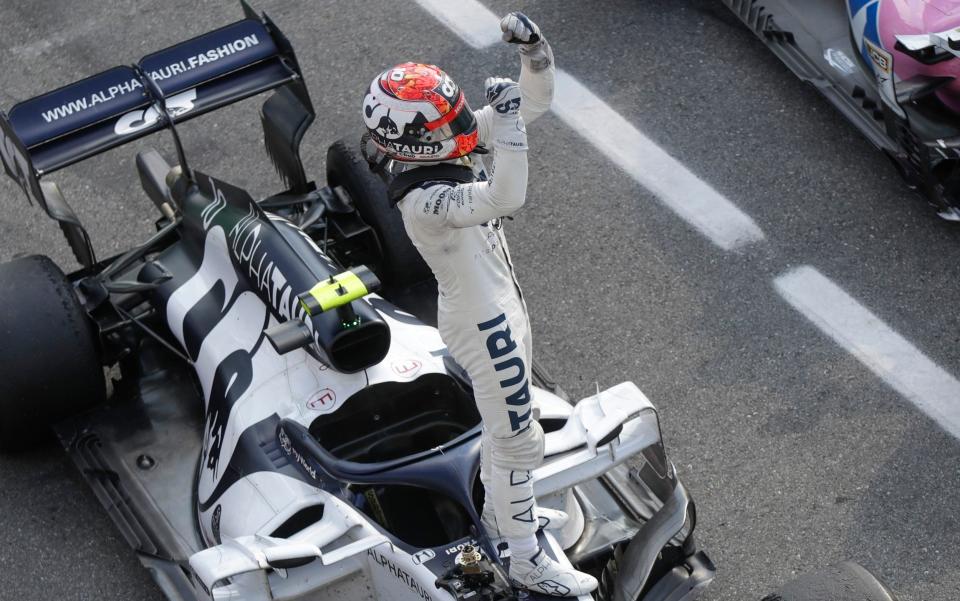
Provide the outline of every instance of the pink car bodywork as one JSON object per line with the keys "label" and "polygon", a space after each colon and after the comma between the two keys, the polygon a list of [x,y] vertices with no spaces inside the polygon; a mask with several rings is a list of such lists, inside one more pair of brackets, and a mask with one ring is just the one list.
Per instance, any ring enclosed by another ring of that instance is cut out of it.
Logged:
{"label": "pink car bodywork", "polygon": [[883,47],[893,55],[893,69],[899,79],[906,80],[918,75],[946,77],[951,77],[955,80],[939,89],[937,95],[944,104],[952,110],[960,113],[960,56],[931,65],[926,65],[895,49],[896,35],[921,35],[946,31],[960,27],[960,0],[879,0],[878,27]]}

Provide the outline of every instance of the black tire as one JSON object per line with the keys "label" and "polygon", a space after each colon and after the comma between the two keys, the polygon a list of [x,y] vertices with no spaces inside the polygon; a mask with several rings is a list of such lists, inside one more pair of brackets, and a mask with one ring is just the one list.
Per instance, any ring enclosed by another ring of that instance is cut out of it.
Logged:
{"label": "black tire", "polygon": [[329,147],[326,160],[327,182],[331,187],[342,186],[350,196],[362,220],[374,230],[381,248],[377,264],[370,266],[385,285],[393,289],[403,289],[432,278],[432,272],[406,233],[399,210],[389,203],[385,183],[369,169],[368,164],[355,145],[340,139]]}
{"label": "black tire", "polygon": [[865,569],[856,563],[847,561],[800,577],[784,586],[779,592],[765,597],[762,601],[833,601],[837,600],[878,601],[897,601],[891,591]]}
{"label": "black tire", "polygon": [[88,317],[82,308],[74,291],[61,270],[48,257],[35,255],[20,258],[0,265],[0,380],[0,450],[23,450],[51,424],[105,400],[106,394],[103,370],[99,360],[97,340]]}

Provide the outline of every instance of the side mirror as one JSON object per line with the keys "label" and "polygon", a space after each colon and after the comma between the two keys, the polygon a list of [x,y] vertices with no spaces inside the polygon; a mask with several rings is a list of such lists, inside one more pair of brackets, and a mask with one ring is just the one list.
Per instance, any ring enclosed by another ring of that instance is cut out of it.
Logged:
{"label": "side mirror", "polygon": [[264,331],[264,335],[278,354],[283,355],[297,349],[307,346],[313,342],[313,337],[308,327],[301,321],[297,319],[291,319]]}

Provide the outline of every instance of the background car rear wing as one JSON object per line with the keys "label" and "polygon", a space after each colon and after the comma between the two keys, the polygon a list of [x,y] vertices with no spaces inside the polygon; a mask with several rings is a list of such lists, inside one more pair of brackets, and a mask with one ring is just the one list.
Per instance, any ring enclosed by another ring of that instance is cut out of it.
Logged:
{"label": "background car rear wing", "polygon": [[[278,98],[268,100],[263,111],[266,147],[282,177],[295,188],[307,185],[299,159],[299,141],[315,115],[294,51],[288,40],[266,15],[258,16],[244,1],[240,1],[247,18],[146,56],[132,66],[119,66],[14,105],[7,114],[0,110],[0,154],[6,173],[63,228],[79,261],[86,265],[94,260],[86,233],[66,231],[82,227],[54,184],[39,183],[42,176],[110,149],[267,90],[281,88]],[[76,247],[74,240],[82,240],[86,249]]]}
{"label": "background car rear wing", "polygon": [[927,34],[913,35],[897,35],[895,48],[924,64],[932,64],[960,56],[960,31],[954,29],[941,32],[932,32]]}

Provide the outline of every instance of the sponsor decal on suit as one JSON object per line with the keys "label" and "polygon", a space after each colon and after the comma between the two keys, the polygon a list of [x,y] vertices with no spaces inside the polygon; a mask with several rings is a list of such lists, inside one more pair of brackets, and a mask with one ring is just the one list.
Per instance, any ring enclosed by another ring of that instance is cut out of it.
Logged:
{"label": "sponsor decal on suit", "polygon": [[488,355],[494,362],[494,369],[505,377],[499,383],[501,389],[509,389],[519,385],[521,386],[505,397],[506,404],[513,408],[507,409],[512,431],[518,432],[524,429],[531,416],[529,382],[526,376],[526,369],[523,359],[517,354],[510,356],[519,347],[513,339],[509,324],[500,330],[500,326],[506,322],[506,315],[502,313],[498,316],[477,326],[482,333],[488,331],[486,342]]}

